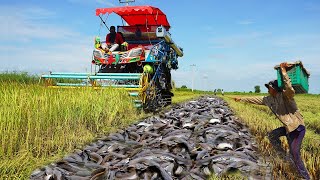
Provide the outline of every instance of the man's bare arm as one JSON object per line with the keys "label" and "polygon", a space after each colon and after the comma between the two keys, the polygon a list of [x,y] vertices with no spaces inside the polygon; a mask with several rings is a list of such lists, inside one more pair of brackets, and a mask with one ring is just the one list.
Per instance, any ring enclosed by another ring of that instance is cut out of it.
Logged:
{"label": "man's bare arm", "polygon": [[291,66],[289,65],[285,62],[286,63],[281,63],[280,66],[281,72],[283,77],[284,85],[284,95],[289,99],[293,98],[295,94],[295,91],[292,86],[291,81],[287,73],[286,68]]}
{"label": "man's bare arm", "polygon": [[253,104],[261,105],[265,105],[263,101],[263,98],[265,97],[247,97],[243,98],[237,97],[233,99],[238,102],[241,101],[241,102],[245,102]]}

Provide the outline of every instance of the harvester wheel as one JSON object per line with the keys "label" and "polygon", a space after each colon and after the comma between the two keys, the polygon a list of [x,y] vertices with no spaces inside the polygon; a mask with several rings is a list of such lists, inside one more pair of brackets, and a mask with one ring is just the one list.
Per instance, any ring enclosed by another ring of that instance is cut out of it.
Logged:
{"label": "harvester wheel", "polygon": [[141,90],[139,94],[142,100],[142,104],[146,104],[152,99],[154,99],[155,95],[155,86],[151,85],[149,81],[150,81],[150,74],[148,73],[143,73],[140,79],[140,82]]}
{"label": "harvester wheel", "polygon": [[151,77],[149,73],[143,73],[143,74],[140,80],[141,90],[139,94],[142,100],[142,104],[144,109],[146,110],[150,110],[152,111],[157,108],[156,95],[157,95],[156,90],[155,82],[151,82],[150,84],[150,77]]}
{"label": "harvester wheel", "polygon": [[149,74],[147,73],[143,73],[143,74],[140,79],[140,82],[139,83],[141,87],[141,92],[140,90],[139,96],[140,96],[142,100],[142,104],[145,104],[146,102],[146,98],[147,96],[146,91],[148,87],[149,83]]}

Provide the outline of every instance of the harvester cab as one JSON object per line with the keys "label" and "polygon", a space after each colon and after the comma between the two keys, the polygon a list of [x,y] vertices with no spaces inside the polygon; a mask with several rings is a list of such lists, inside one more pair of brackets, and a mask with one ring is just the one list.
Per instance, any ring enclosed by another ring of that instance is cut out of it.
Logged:
{"label": "harvester cab", "polygon": [[[166,105],[171,104],[173,93],[171,92],[172,88],[171,83],[171,70],[178,69],[178,57],[183,57],[183,50],[173,41],[169,32],[170,26],[165,14],[158,8],[150,6],[123,6],[125,7],[103,8],[96,9],[96,14],[107,28],[106,23],[101,16],[114,13],[120,16],[126,23],[127,25],[117,26],[116,31],[124,41],[118,45],[117,49],[110,51],[107,43],[98,36],[94,38],[94,48],[91,62],[92,66],[90,74],[82,73],[53,73],[41,76],[45,78],[49,86],[67,86],[94,87],[96,88],[105,87],[126,88],[131,96],[137,97],[134,101],[137,107],[142,107],[146,110],[156,110]],[[52,84],[52,79],[64,78],[83,80],[79,83],[58,83]]]}

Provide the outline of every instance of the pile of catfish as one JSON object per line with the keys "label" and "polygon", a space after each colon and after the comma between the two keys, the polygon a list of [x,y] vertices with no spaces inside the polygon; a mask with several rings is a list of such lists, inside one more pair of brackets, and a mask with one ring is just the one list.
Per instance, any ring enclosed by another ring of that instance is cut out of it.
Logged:
{"label": "pile of catfish", "polygon": [[222,99],[215,97],[201,97],[200,99],[182,104],[173,106],[170,110],[151,117],[104,137],[97,138],[97,141],[87,146],[82,150],[77,150],[73,153],[56,162],[34,171],[29,178],[34,179],[77,179],[81,180],[90,179],[163,179],[167,180],[174,179],[206,179],[212,175],[221,176],[231,171],[237,171],[250,179],[263,179],[270,177],[271,169],[263,163],[256,150],[257,148],[254,142],[254,138],[250,135],[247,128],[237,121],[237,119],[227,105]]}

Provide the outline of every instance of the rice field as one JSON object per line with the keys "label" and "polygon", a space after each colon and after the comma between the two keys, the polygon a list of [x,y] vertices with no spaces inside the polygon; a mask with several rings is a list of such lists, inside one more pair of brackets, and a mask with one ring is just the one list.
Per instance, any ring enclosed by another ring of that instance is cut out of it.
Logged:
{"label": "rice field", "polygon": [[[28,179],[32,171],[37,168],[61,158],[77,148],[81,149],[86,144],[92,141],[100,135],[109,133],[148,116],[132,106],[132,100],[124,90],[115,91],[111,89],[94,90],[89,88],[73,89],[51,89],[39,84],[39,78],[25,73],[5,73],[0,75],[0,158],[0,179]],[[222,96],[229,104],[243,123],[247,125],[256,137],[261,153],[272,162],[274,168],[273,179],[296,179],[297,175],[292,167],[282,159],[277,157],[265,134],[270,131],[282,125],[267,107],[234,102],[230,97],[241,96],[247,96],[251,94],[227,94]],[[315,179],[320,179],[320,106],[320,95],[297,95],[295,99],[304,117],[307,130],[302,146],[302,157],[311,176]],[[194,91],[177,89],[174,93],[173,104],[195,98],[209,92]],[[226,179],[238,179],[242,176],[236,174],[234,178],[226,177]],[[288,149],[285,139],[283,139],[283,146]],[[219,179],[213,175],[211,179]]]}
{"label": "rice field", "polygon": [[[37,168],[61,158],[70,152],[77,148],[81,148],[92,141],[100,135],[109,133],[136,121],[148,115],[134,108],[132,101],[125,90],[114,91],[113,89],[108,89],[94,90],[90,88],[72,89],[51,89],[39,84],[39,78],[35,76],[31,76],[25,73],[6,73],[0,75],[0,145],[0,179],[28,179],[32,171]],[[194,98],[195,94],[188,92],[181,92],[177,90],[176,95],[173,100],[175,103]]]}
{"label": "rice field", "polygon": [[[296,179],[298,176],[295,169],[287,162],[276,156],[272,146],[266,136],[268,132],[283,125],[277,120],[271,111],[265,106],[254,105],[241,102],[235,102],[231,97],[241,97],[250,96],[250,94],[243,94],[241,95],[227,95],[223,97],[241,120],[250,128],[252,134],[255,134],[257,141],[259,144],[259,148],[263,155],[270,158],[269,159],[272,163],[274,168],[273,175],[274,179]],[[303,115],[307,131],[302,144],[301,154],[310,175],[314,179],[320,179],[320,136],[319,132],[320,120],[320,95],[296,95],[295,97],[298,107]],[[284,148],[288,149],[288,145],[284,136],[282,140]]]}
{"label": "rice field", "polygon": [[15,83],[6,84],[2,83],[0,87],[1,100],[0,111],[0,137],[1,141],[0,154],[1,158],[0,163],[0,175],[10,175],[3,178],[26,178],[35,167],[54,159],[82,145],[91,141],[100,134],[106,133],[111,131],[118,127],[122,127],[132,122],[142,116],[133,106],[129,96],[123,91],[113,91],[110,89],[103,90],[81,89],[74,90],[68,89],[49,89],[37,84],[26,85]]}

